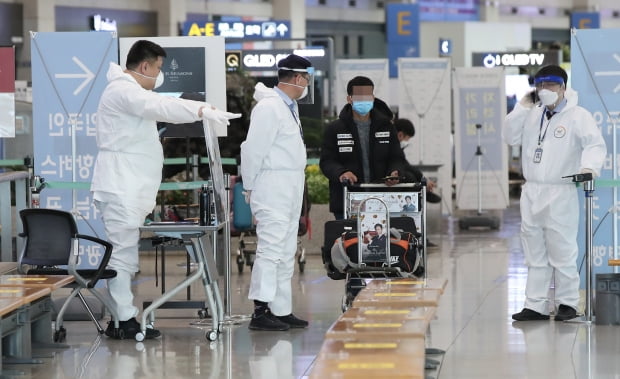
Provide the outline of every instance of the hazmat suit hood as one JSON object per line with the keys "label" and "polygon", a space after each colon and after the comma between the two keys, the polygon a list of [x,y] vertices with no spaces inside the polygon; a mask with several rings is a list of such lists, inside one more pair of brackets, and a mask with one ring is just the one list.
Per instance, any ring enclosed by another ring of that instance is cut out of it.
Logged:
{"label": "hazmat suit hood", "polygon": [[253,96],[254,99],[258,102],[266,98],[271,97],[279,97],[279,95],[271,88],[267,87],[261,82],[260,82],[256,84],[255,88],[255,92]]}
{"label": "hazmat suit hood", "polygon": [[564,107],[560,113],[566,111],[566,110],[574,107],[577,106],[578,102],[578,92],[574,90],[571,88],[566,88],[564,95],[564,99],[565,98],[567,102],[565,107]]}
{"label": "hazmat suit hood", "polygon": [[127,80],[133,82],[137,82],[131,75],[125,72],[124,71],[120,65],[114,63],[110,63],[109,69],[106,75],[106,77],[108,81],[109,82],[121,79],[122,80]]}
{"label": "hazmat suit hood", "polygon": [[[241,145],[241,171],[245,190],[253,190],[259,175],[260,171],[289,171],[304,170],[306,163],[306,148],[301,137],[301,126],[284,99],[273,88],[269,88],[259,82],[255,87],[254,98],[257,102],[252,111],[250,125],[247,138]],[[271,146],[270,151],[266,150],[265,146]]]}

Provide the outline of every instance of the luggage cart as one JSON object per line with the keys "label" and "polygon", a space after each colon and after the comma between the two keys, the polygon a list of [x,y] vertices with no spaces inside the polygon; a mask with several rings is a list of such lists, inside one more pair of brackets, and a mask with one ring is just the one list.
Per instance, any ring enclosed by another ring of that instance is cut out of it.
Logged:
{"label": "luggage cart", "polygon": [[[239,273],[242,274],[245,266],[252,268],[256,252],[256,232],[250,207],[246,202],[241,177],[235,177],[231,176],[231,194],[230,198],[232,203],[230,208],[232,212],[231,217],[232,221],[231,236],[239,236],[239,243],[236,252],[236,261]],[[306,250],[302,244],[301,237],[307,233],[310,227],[310,221],[309,214],[310,206],[307,194],[307,187],[305,187],[301,213],[299,224],[296,257],[299,266],[299,270],[302,274],[305,268],[306,260],[305,256]]]}
{"label": "luggage cart", "polygon": [[[342,311],[348,310],[358,292],[365,287],[367,279],[402,277],[426,277],[426,213],[425,204],[426,182],[418,183],[405,183],[388,187],[383,184],[363,184],[353,187],[345,186],[343,191],[345,204],[344,213],[345,219],[356,220],[358,259],[357,267],[348,268],[345,273],[345,293],[342,299]],[[392,227],[398,228],[415,236],[409,240],[408,252],[415,252],[415,263],[409,272],[396,267],[392,263],[394,258],[391,253],[393,243],[392,232]],[[378,260],[379,254],[375,254],[371,251],[364,252],[371,245],[365,243],[368,229],[368,225],[378,225],[385,225],[387,239],[383,261]]]}

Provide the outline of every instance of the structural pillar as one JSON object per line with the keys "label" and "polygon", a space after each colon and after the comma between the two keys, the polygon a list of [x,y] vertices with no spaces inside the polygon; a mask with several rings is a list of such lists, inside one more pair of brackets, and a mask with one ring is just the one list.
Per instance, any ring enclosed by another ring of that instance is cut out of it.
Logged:
{"label": "structural pillar", "polygon": [[185,1],[163,0],[151,0],[151,5],[152,9],[157,10],[157,26],[158,36],[179,36],[179,24],[186,20],[186,8]]}
{"label": "structural pillar", "polygon": [[31,39],[30,32],[52,32],[56,30],[55,23],[55,6],[54,2],[46,0],[22,0],[23,12],[23,42],[20,46],[16,46],[16,60],[21,64],[17,67],[16,74],[16,80],[31,80]]}
{"label": "structural pillar", "polygon": [[[272,18],[275,20],[290,20],[291,26],[291,39],[306,39],[306,5],[304,0],[273,0],[272,7]],[[305,48],[305,41],[288,41],[286,42],[279,42],[275,44],[276,48]]]}

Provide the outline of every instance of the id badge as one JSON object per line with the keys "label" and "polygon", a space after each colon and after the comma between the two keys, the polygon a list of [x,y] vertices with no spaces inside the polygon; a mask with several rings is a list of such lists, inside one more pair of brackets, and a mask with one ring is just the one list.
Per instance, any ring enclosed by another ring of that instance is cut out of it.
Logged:
{"label": "id badge", "polygon": [[533,161],[535,163],[540,163],[541,161],[543,149],[539,147],[535,149],[535,151]]}

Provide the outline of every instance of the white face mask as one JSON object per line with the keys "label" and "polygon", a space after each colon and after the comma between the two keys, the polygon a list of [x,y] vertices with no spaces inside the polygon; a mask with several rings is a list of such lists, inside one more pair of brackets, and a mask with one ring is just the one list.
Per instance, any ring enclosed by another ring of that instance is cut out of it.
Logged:
{"label": "white face mask", "polygon": [[546,106],[552,105],[553,104],[557,101],[559,96],[558,93],[547,89],[542,89],[538,91],[538,96],[540,99],[542,104]]}
{"label": "white face mask", "polygon": [[161,86],[164,82],[164,77],[163,72],[160,71],[158,75],[155,80],[154,89],[155,89]]}
{"label": "white face mask", "polygon": [[308,87],[306,86],[302,86],[290,83],[284,82],[280,82],[278,83],[288,85],[300,88],[303,88],[303,91],[301,95],[296,99],[298,100],[303,98],[307,96],[308,92]]}
{"label": "white face mask", "polygon": [[401,149],[406,147],[408,145],[408,141],[404,140],[402,140],[401,139],[400,144]]}
{"label": "white face mask", "polygon": [[158,75],[155,77],[148,76],[137,72],[132,70],[132,72],[140,76],[154,80],[155,80],[154,88],[152,89],[155,89],[159,87],[163,84],[164,80],[164,77],[163,72],[160,71]]}

